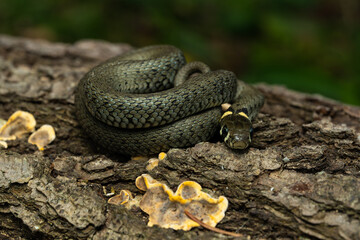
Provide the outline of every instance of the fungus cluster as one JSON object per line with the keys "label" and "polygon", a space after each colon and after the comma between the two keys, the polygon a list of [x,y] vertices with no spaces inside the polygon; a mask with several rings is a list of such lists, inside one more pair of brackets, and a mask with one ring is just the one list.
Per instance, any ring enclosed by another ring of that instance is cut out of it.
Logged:
{"label": "fungus cluster", "polygon": [[45,146],[52,142],[55,138],[55,131],[53,127],[50,125],[46,124],[42,126],[36,131],[31,134],[28,140],[29,143],[32,144],[36,145],[40,151],[43,151]]}
{"label": "fungus cluster", "polygon": [[141,196],[137,196],[134,198],[132,194],[129,190],[121,190],[119,194],[112,197],[108,200],[108,203],[116,205],[122,205],[126,207],[127,209],[131,209],[134,206],[138,207]]}
{"label": "fungus cluster", "polygon": [[158,158],[150,158],[147,163],[146,170],[149,171],[153,170],[154,168],[158,166],[159,162],[160,161],[164,160],[166,158],[167,154],[163,152],[160,152],[158,156]]}
{"label": "fungus cluster", "polygon": [[223,195],[218,198],[213,198],[202,190],[201,186],[197,183],[192,181],[185,181],[179,185],[175,193],[166,185],[154,180],[149,174],[143,174],[136,179],[136,186],[141,190],[146,192],[140,202],[140,208],[149,215],[149,219],[148,226],[157,225],[164,228],[171,228],[177,230],[183,230],[188,231],[193,227],[197,227],[200,225],[186,216],[185,211],[186,210],[208,225],[215,227],[217,223],[221,221],[225,215],[228,205],[228,201]]}
{"label": "fungus cluster", "polygon": [[23,111],[17,111],[11,115],[6,123],[1,126],[0,131],[0,144],[3,148],[7,148],[7,144],[5,141],[15,140],[22,137],[28,133],[33,132],[29,138],[28,142],[37,146],[40,151],[44,150],[44,147],[52,142],[55,138],[55,132],[53,127],[49,125],[44,125],[34,132],[36,124],[36,121],[34,117],[31,113]]}
{"label": "fungus cluster", "polygon": [[8,120],[0,129],[0,140],[6,141],[10,140],[14,140],[18,138],[21,138],[23,135],[34,131],[36,123],[35,119],[32,114],[22,111],[17,111],[11,115]]}

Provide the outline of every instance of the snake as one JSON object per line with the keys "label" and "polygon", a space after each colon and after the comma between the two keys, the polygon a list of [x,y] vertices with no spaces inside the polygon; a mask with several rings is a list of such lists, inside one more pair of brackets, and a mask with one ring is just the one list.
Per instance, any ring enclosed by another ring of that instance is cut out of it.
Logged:
{"label": "snake", "polygon": [[[201,142],[210,141],[218,131],[227,146],[233,149],[246,149],[251,142],[253,131],[252,122],[258,113],[264,102],[264,98],[260,91],[238,79],[233,72],[225,70],[211,70],[205,63],[196,61],[187,63],[183,53],[180,49],[170,45],[153,45],[129,51],[121,55],[112,58],[94,67],[81,78],[75,91],[75,104],[76,114],[79,124],[90,138],[98,144],[109,151],[132,156],[144,156],[166,151],[172,148],[185,148]],[[224,103],[231,103],[231,107],[224,112],[220,106]]]}

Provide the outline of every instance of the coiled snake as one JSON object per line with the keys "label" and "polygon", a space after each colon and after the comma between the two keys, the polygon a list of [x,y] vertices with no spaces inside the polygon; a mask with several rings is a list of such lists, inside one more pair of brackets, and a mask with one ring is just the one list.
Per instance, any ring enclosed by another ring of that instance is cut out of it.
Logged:
{"label": "coiled snake", "polygon": [[[107,149],[124,154],[135,155],[148,155],[165,151],[174,147],[187,147],[203,141],[208,141],[220,127],[220,133],[227,145],[232,148],[241,149],[247,148],[251,140],[252,129],[251,120],[256,116],[264,101],[263,96],[254,88],[237,79],[233,72],[223,70],[211,71],[204,63],[198,62],[186,63],[183,53],[176,47],[165,45],[147,47],[132,51],[111,59],[93,68],[81,79],[75,94],[75,103],[77,116],[80,124],[88,135],[95,141]],[[233,102],[231,108],[224,113],[219,106],[227,102]]]}

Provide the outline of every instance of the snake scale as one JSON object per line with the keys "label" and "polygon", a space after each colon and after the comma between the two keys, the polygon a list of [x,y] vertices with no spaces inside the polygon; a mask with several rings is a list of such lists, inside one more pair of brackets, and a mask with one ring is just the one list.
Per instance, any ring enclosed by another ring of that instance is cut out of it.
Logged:
{"label": "snake scale", "polygon": [[[131,155],[148,155],[165,151],[174,147],[180,148],[190,146],[203,141],[208,141],[218,130],[220,125],[220,133],[228,147],[239,149],[244,149],[250,144],[252,131],[251,120],[256,116],[264,101],[263,96],[254,88],[237,79],[233,72],[222,70],[211,71],[208,66],[200,62],[186,63],[183,53],[178,49],[169,45],[155,45],[133,50],[124,54],[108,60],[93,68],[80,80],[75,95],[76,114],[80,125],[91,138],[105,148],[119,153]],[[230,102],[234,104],[223,114],[220,104]]]}

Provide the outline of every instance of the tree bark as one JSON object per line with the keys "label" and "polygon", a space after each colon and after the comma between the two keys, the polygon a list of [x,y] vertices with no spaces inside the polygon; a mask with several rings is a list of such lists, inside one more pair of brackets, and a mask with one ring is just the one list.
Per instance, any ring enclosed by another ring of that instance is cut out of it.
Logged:
{"label": "tree bark", "polygon": [[159,162],[159,166],[150,171],[146,170],[146,160],[137,160],[106,152],[89,139],[82,131],[75,118],[73,93],[78,81],[91,67],[112,56],[121,54],[132,48],[128,45],[86,40],[72,45],[4,36],[0,37],[0,118],[6,119],[18,109],[33,113],[37,121],[37,128],[44,124],[51,124],[55,129],[57,138],[41,153],[36,147],[27,143],[27,138],[10,141],[8,149],[0,149],[0,239],[47,239],[62,238],[85,239],[162,239],[164,235],[169,239],[218,239],[231,238],[198,227],[187,232],[147,226],[147,215],[137,208],[128,210],[122,206],[109,205],[102,189],[113,187],[117,193],[122,189],[128,189],[135,195],[144,194],[135,187],[134,180],[143,173],[148,173],[154,178],[167,184],[173,189],[185,180],[195,181],[214,196],[225,195],[229,201],[229,207],[223,220],[218,224],[219,228],[257,238],[291,238],[300,237],[322,239],[360,239],[360,109],[319,96],[295,92],[280,86],[256,85],[265,95],[266,103],[254,124],[255,131],[252,145],[247,151],[235,151],[229,149],[215,139],[211,142],[200,143],[187,149],[171,149],[165,159]]}

